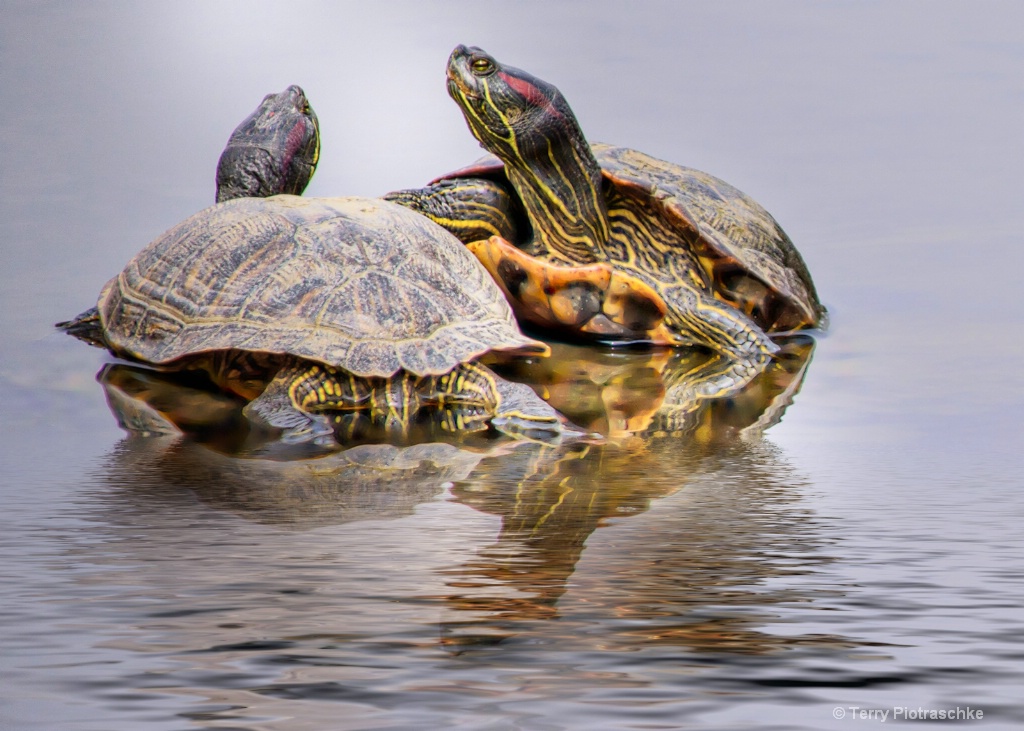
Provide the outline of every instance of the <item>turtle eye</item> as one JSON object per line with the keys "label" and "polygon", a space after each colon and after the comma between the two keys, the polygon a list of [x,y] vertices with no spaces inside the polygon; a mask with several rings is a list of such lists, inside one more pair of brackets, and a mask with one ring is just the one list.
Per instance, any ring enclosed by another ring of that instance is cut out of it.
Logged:
{"label": "turtle eye", "polygon": [[478,57],[471,62],[471,67],[474,74],[480,76],[486,76],[494,71],[494,64],[490,59],[483,57]]}

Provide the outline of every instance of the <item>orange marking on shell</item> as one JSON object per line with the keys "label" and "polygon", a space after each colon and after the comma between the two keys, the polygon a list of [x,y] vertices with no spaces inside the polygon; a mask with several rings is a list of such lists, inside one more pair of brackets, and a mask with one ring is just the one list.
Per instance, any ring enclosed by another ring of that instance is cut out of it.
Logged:
{"label": "orange marking on shell", "polygon": [[619,324],[629,330],[652,331],[662,325],[668,311],[663,299],[654,289],[635,277],[614,271],[602,311],[610,320]]}
{"label": "orange marking on shell", "polygon": [[[631,275],[616,271],[606,262],[577,267],[557,265],[529,255],[500,237],[493,236],[488,239],[470,243],[468,247],[490,273],[511,303],[517,316],[543,326],[572,329],[584,334],[610,338],[644,339],[656,344],[674,345],[680,342],[663,323],[668,311],[663,300],[653,288]],[[580,293],[588,284],[593,295],[589,300]]]}

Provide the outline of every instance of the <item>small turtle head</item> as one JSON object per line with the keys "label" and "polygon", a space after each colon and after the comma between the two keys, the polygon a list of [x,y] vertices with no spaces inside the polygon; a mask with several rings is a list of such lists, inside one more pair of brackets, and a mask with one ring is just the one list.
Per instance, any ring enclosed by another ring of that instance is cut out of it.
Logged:
{"label": "small turtle head", "polygon": [[313,175],[319,158],[320,142],[318,121],[303,90],[295,84],[276,94],[268,94],[257,108],[234,130],[220,159],[217,171],[217,202],[243,197],[265,197],[281,193],[301,194]]}

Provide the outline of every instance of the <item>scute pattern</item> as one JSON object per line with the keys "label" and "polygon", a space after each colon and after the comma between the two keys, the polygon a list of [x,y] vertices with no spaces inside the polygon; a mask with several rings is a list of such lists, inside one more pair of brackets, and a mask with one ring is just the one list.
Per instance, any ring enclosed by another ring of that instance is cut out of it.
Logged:
{"label": "scute pattern", "polygon": [[774,301],[758,303],[755,320],[772,331],[825,325],[825,312],[819,301],[806,264],[784,230],[762,206],[732,185],[707,173],[660,160],[633,149],[596,143],[591,147],[605,175],[623,193],[628,192],[653,202],[661,214],[667,216],[702,260],[709,276],[728,293],[727,272],[740,272],[765,284],[758,294]]}
{"label": "scute pattern", "polygon": [[104,290],[98,305],[112,347],[148,362],[161,364],[204,352],[229,349],[286,353],[341,368],[358,376],[390,376],[402,369],[417,375],[438,375],[490,350],[539,350],[542,346],[520,334],[507,303],[482,266],[455,238],[426,218],[397,205],[372,198],[310,199],[285,195],[266,199],[246,198],[219,204],[188,218],[148,245]]}

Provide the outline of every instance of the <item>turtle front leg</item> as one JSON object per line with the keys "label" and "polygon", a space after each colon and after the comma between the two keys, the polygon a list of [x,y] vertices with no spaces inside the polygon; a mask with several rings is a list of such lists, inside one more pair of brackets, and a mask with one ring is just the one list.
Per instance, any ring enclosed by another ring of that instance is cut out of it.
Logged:
{"label": "turtle front leg", "polygon": [[616,270],[606,262],[575,266],[558,264],[529,255],[502,237],[493,237],[468,244],[468,248],[487,269],[509,300],[517,317],[521,320],[552,329],[567,331],[582,337],[613,339],[640,340],[656,344],[682,344],[664,323],[668,311],[662,298],[654,289],[636,277]]}
{"label": "turtle front leg", "polygon": [[571,424],[558,412],[541,398],[527,385],[504,380],[495,376],[497,393],[499,397],[491,423],[494,428],[511,436],[548,442],[557,441],[565,437],[579,437],[584,433],[577,427]]}
{"label": "turtle front leg", "polygon": [[493,235],[516,241],[518,235],[514,210],[516,203],[507,188],[495,182],[480,178],[458,178],[436,182],[423,188],[394,191],[382,197],[386,200],[407,207],[429,218],[449,231],[465,244]]}
{"label": "turtle front leg", "polygon": [[488,368],[478,363],[467,363],[440,377],[433,377],[433,393],[424,397],[437,409],[438,421],[443,429],[450,431],[466,431],[490,427],[513,437],[555,442],[564,436],[580,433],[570,427],[566,419],[542,399],[529,386],[504,380]]}
{"label": "turtle front leg", "polygon": [[757,324],[736,308],[694,288],[687,286],[676,286],[665,289],[665,301],[671,310],[666,323],[676,333],[676,337],[685,343],[707,347],[730,359],[765,364],[780,349]]}

